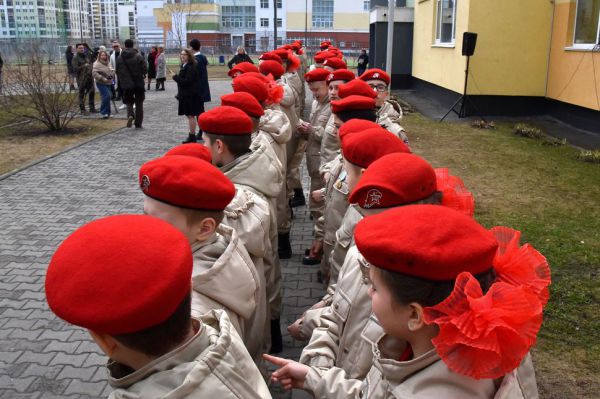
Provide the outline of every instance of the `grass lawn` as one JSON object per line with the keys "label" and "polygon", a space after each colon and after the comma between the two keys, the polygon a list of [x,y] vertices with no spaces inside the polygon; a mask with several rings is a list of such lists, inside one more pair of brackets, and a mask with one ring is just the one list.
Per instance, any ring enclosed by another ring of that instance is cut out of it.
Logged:
{"label": "grass lawn", "polygon": [[[101,134],[124,126],[124,121],[116,119],[101,120],[91,119],[76,119],[71,122],[67,131],[58,133],[49,131],[44,127],[38,124],[25,124],[0,128],[0,165],[0,174],[6,173],[35,160],[39,159],[57,152],[67,147]],[[4,125],[8,121],[4,120],[0,125]]]}
{"label": "grass lawn", "polygon": [[476,219],[486,226],[504,225],[523,231],[522,241],[530,243],[547,257],[552,271],[551,299],[545,311],[545,320],[533,353],[541,397],[546,398],[597,398],[600,391],[600,275],[600,165],[582,162],[575,159],[579,151],[567,146],[554,147],[542,145],[542,141],[520,137],[512,134],[512,125],[499,123],[495,130],[483,130],[472,128],[468,123],[437,123],[418,114],[410,114],[403,119],[414,152],[424,157],[437,167],[449,167],[452,173],[463,178],[467,187],[473,192],[476,202]]}

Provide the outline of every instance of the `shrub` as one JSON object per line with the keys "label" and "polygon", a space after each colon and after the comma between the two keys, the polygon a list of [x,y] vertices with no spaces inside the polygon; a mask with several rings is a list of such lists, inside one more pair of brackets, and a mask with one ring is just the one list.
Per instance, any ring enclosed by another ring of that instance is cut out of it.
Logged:
{"label": "shrub", "polygon": [[535,139],[540,139],[546,136],[539,128],[523,123],[517,123],[513,129],[513,133],[520,136]]}
{"label": "shrub", "polygon": [[481,120],[477,120],[471,123],[471,125],[472,127],[480,129],[495,129],[495,123],[492,121],[486,122],[488,121]]}
{"label": "shrub", "polygon": [[586,162],[600,164],[600,150],[594,150],[590,151],[586,150],[584,150],[579,153],[577,158],[581,161]]}

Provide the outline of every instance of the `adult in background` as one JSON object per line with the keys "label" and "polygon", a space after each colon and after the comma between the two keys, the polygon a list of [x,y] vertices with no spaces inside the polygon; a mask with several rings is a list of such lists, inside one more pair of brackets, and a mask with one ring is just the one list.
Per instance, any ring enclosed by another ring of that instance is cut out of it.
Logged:
{"label": "adult in background", "polygon": [[202,101],[198,101],[199,95],[199,74],[196,66],[197,62],[191,50],[183,49],[180,54],[181,66],[179,73],[173,76],[173,80],[177,82],[178,92],[176,97],[179,102],[178,115],[185,115],[188,120],[189,131],[188,138],[182,143],[191,143],[196,142],[196,121],[203,105]]}
{"label": "adult in background", "polygon": [[73,51],[73,47],[70,45],[66,47],[65,53],[65,57],[66,61],[68,78],[70,88],[70,92],[76,90],[74,83],[76,74],[75,73],[72,65],[72,61],[74,56]]}
{"label": "adult in background", "polygon": [[84,103],[86,95],[88,96],[89,110],[90,113],[97,113],[94,102],[95,93],[94,82],[92,75],[92,55],[88,45],[84,43],[80,43],[76,45],[77,53],[73,58],[72,62],[72,66],[75,73],[79,92],[79,106],[82,114],[87,114]]}
{"label": "adult in background", "polygon": [[111,88],[114,77],[114,73],[111,69],[109,63],[109,56],[106,50],[100,50],[96,61],[93,65],[92,74],[101,96],[100,114],[103,119],[109,118],[111,113],[110,103],[111,99]]}
{"label": "adult in background", "polygon": [[[123,98],[124,102],[127,106],[127,112],[128,118],[127,123],[127,127],[131,127],[135,120],[135,128],[141,128],[143,120],[143,102],[145,98],[145,88],[144,79],[147,72],[147,65],[146,61],[133,46],[133,40],[127,39],[125,42],[125,48],[117,59],[116,68],[118,78],[119,86],[123,91]],[[135,106],[135,116],[134,113],[134,104]]]}
{"label": "adult in background", "polygon": [[165,87],[164,84],[166,80],[166,60],[164,52],[164,47],[158,45],[157,51],[157,55],[155,60],[156,80],[156,91],[164,91]]}
{"label": "adult in background", "polygon": [[148,62],[147,88],[147,90],[150,90],[150,86],[152,82],[153,81],[151,80],[156,78],[156,67],[155,63],[157,55],[157,48],[156,46],[152,46],[149,54],[147,58]]}
{"label": "adult in background", "polygon": [[238,64],[242,62],[248,62],[253,63],[252,59],[249,57],[245,50],[242,46],[238,46],[236,51],[236,55],[229,61],[227,65],[228,65],[229,69],[232,69],[234,65]]}
{"label": "adult in background", "polygon": [[[113,50],[110,56],[110,65],[112,70],[116,72],[116,64],[117,60],[121,54],[122,50],[119,41],[116,40],[112,42],[112,48]],[[116,101],[122,101],[122,90],[118,83],[118,77],[113,84],[113,99]],[[118,109],[125,109],[126,105],[123,103]]]}
{"label": "adult in background", "polygon": [[[204,112],[204,102],[211,102],[211,97],[207,71],[208,60],[200,51],[201,42],[197,39],[192,39],[190,42],[190,46],[194,53],[194,57],[196,61],[196,66],[199,76],[198,87],[199,85],[199,92],[200,111],[198,116]],[[197,141],[202,141],[202,132],[200,129],[197,135]]]}
{"label": "adult in background", "polygon": [[369,60],[367,52],[363,49],[360,54],[358,58],[357,64],[358,64],[357,68],[358,72],[358,76],[362,75],[364,73],[368,66]]}

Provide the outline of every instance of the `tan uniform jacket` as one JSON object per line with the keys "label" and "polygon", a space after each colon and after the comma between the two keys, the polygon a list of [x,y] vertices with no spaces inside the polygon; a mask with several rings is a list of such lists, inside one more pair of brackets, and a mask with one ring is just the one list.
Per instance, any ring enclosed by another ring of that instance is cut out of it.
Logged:
{"label": "tan uniform jacket", "polygon": [[374,362],[365,380],[346,379],[343,370],[339,368],[324,369],[311,368],[303,387],[319,398],[403,399],[407,398],[422,399],[453,398],[470,399],[526,399],[538,397],[533,369],[529,354],[523,361],[520,367],[499,380],[485,379],[478,380],[452,372],[440,358],[434,349],[412,360],[401,362],[393,359],[400,357],[398,351],[389,356],[385,355],[383,332],[373,329],[364,333],[363,338],[371,343],[374,356]]}
{"label": "tan uniform jacket", "polygon": [[329,119],[326,125],[323,135],[321,143],[320,153],[321,163],[321,173],[324,174],[327,170],[323,171],[323,166],[326,165],[334,159],[340,152],[340,141],[338,135],[338,131],[334,123],[334,115],[332,114]]}
{"label": "tan uniform jacket", "polygon": [[296,114],[297,118],[301,118],[302,116],[303,105],[302,104],[304,100],[304,95],[303,90],[304,82],[297,72],[286,72],[283,76],[283,80],[294,90],[295,94],[295,100],[294,107]]}
{"label": "tan uniform jacket", "polygon": [[229,164],[221,167],[221,171],[239,188],[244,188],[267,200],[269,204],[269,230],[271,249],[271,255],[265,258],[264,265],[268,296],[271,312],[271,318],[278,318],[280,313],[281,301],[280,289],[281,279],[281,273],[277,251],[277,230],[276,203],[283,180],[282,168],[273,150],[265,139],[253,142],[252,151],[237,158]]}
{"label": "tan uniform jacket", "polygon": [[261,294],[265,288],[249,255],[236,233],[231,227],[221,224],[213,236],[204,242],[196,242],[192,244],[192,249],[194,262],[192,277],[192,317],[198,317],[213,309],[221,309],[226,311],[230,319],[253,358],[261,353],[255,353],[263,349],[262,336],[251,336],[250,329]]}
{"label": "tan uniform jacket", "polygon": [[261,134],[265,136],[272,147],[284,170],[284,172],[287,164],[286,155],[286,143],[291,139],[292,133],[292,128],[289,120],[283,111],[278,107],[265,109],[265,114],[260,119],[258,130],[258,134]]}
{"label": "tan uniform jacket", "polygon": [[330,265],[331,275],[329,284],[330,286],[336,284],[339,272],[344,262],[348,250],[353,242],[354,229],[358,223],[363,217],[359,211],[359,207],[353,204],[349,206],[344,216],[340,227],[336,232],[336,238],[332,252],[331,252],[329,264]]}
{"label": "tan uniform jacket", "polygon": [[110,385],[116,389],[110,394],[110,399],[153,399],[164,398],[173,399],[206,397],[215,398],[258,399],[271,398],[268,388],[255,365],[248,354],[225,312],[214,310],[193,321],[198,331],[193,338],[183,345],[151,362],[142,368],[133,372],[128,368],[114,362],[107,364]]}
{"label": "tan uniform jacket", "polygon": [[[254,338],[251,342],[247,342],[247,348],[256,363],[260,365],[264,362],[261,355],[269,350],[271,341],[270,332],[270,312],[267,293],[267,286],[265,274],[265,263],[273,264],[273,252],[270,237],[270,223],[271,218],[269,204],[264,198],[238,185],[235,196],[224,211],[224,218],[222,223],[233,228],[239,239],[244,245],[257,271],[261,289],[255,311],[253,316],[246,326],[245,333]],[[253,340],[260,336],[263,340]]]}
{"label": "tan uniform jacket", "polygon": [[[308,138],[307,151],[306,149],[307,155],[320,157],[321,142],[327,123],[331,116],[331,109],[328,97],[323,103],[319,103],[317,100],[313,100],[311,107],[311,112],[309,117],[309,121],[313,128],[313,133],[310,134]],[[317,171],[320,163],[320,158],[317,161]]]}
{"label": "tan uniform jacket", "polygon": [[378,124],[394,134],[401,139],[402,139],[405,144],[409,145],[409,141],[406,135],[404,128],[400,125],[400,121],[403,116],[397,112],[389,102],[384,102],[384,103],[377,113],[377,122]]}
{"label": "tan uniform jacket", "polygon": [[296,105],[299,100],[297,92],[293,89],[291,85],[283,78],[276,81],[283,89],[284,93],[279,105],[288,118],[292,127],[292,129],[294,132],[298,122],[298,116],[296,110]]}
{"label": "tan uniform jacket", "polygon": [[320,313],[320,317],[311,336],[309,331],[305,331],[305,322],[312,323],[310,317],[303,320],[303,333],[311,337],[310,342],[303,350],[300,361],[306,365],[322,368],[340,367],[346,372],[347,378],[358,379],[363,379],[370,369],[373,358],[371,347],[365,340],[361,339],[361,334],[367,323],[371,312],[371,302],[368,293],[369,284],[368,275],[364,266],[365,262],[354,245],[348,252],[337,282],[330,306],[325,307]]}

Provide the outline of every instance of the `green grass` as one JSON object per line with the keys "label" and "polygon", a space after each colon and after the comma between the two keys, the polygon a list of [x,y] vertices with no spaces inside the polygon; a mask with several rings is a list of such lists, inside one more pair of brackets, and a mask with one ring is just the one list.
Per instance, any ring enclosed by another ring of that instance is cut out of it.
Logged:
{"label": "green grass", "polygon": [[403,123],[408,132],[414,152],[429,160],[436,167],[449,167],[452,173],[461,176],[476,198],[476,217],[484,226],[505,225],[523,231],[522,241],[530,243],[547,257],[552,270],[551,298],[545,310],[545,319],[534,353],[541,393],[546,397],[595,397],[600,387],[600,294],[600,165],[578,161],[579,151],[569,146],[548,146],[541,140],[533,140],[513,134],[513,124],[497,123],[494,130],[475,129],[466,123],[437,123],[416,113],[404,118]]}

